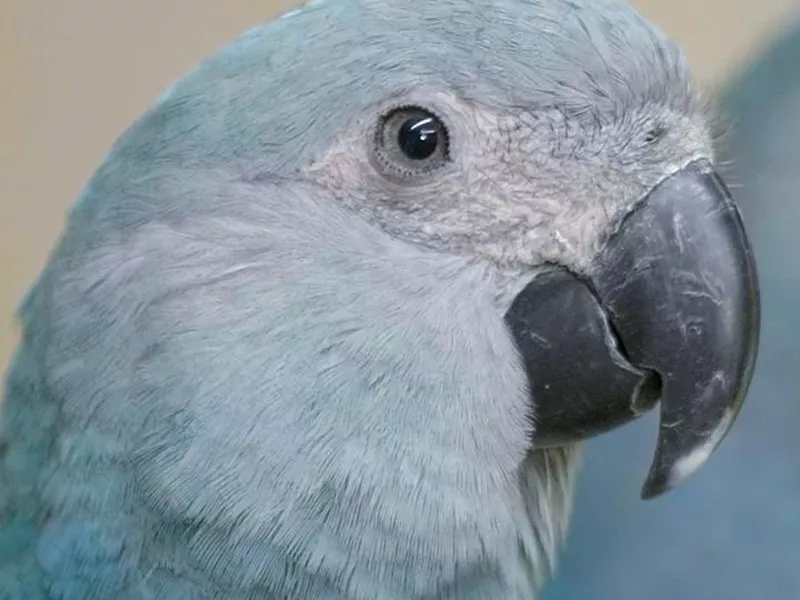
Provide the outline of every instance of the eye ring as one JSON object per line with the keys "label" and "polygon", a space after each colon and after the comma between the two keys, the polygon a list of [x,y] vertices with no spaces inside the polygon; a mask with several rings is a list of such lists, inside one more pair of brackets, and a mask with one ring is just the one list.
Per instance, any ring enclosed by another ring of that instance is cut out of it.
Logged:
{"label": "eye ring", "polygon": [[376,130],[375,139],[375,154],[379,166],[389,174],[406,178],[428,174],[444,166],[450,159],[450,142],[448,129],[439,116],[429,109],[412,105],[405,105],[393,109],[381,117]]}

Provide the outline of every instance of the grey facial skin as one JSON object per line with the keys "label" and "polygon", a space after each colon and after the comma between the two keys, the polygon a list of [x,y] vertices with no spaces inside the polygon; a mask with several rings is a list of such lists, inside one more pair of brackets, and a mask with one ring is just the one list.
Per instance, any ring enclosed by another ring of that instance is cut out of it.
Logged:
{"label": "grey facial skin", "polygon": [[[118,140],[80,198],[52,258],[20,310],[24,338],[8,376],[0,467],[0,556],[14,557],[0,566],[0,588],[24,597],[97,598],[530,599],[552,570],[567,527],[581,440],[624,423],[661,401],[662,427],[645,495],[654,496],[679,482],[703,463],[732,423],[750,380],[758,323],[758,293],[751,253],[727,191],[716,176],[706,112],[679,49],[628,6],[611,0],[492,1],[321,0],[244,34],[176,84]],[[406,160],[397,149],[396,115],[420,110],[432,116],[441,142],[431,160]],[[574,310],[541,314],[545,299],[559,309],[571,298]],[[611,380],[620,381],[619,394],[607,394]]]}

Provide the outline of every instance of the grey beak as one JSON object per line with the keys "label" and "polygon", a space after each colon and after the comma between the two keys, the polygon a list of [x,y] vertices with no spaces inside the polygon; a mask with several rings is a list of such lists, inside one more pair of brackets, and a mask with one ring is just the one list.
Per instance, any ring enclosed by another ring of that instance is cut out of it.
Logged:
{"label": "grey beak", "polygon": [[641,495],[648,499],[666,492],[696,471],[710,456],[731,427],[741,407],[751,380],[758,344],[760,301],[754,258],[739,214],[726,187],[707,161],[695,161],[657,185],[624,221],[600,252],[589,271],[578,278],[560,267],[537,277],[518,295],[505,317],[516,340],[528,374],[535,404],[536,446],[543,447],[574,442],[602,433],[634,419],[660,402],[661,420],[655,455]]}

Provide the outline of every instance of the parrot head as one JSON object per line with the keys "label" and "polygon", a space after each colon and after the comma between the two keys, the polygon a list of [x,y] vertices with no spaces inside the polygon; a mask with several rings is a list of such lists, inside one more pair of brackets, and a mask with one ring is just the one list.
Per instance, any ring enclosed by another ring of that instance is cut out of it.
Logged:
{"label": "parrot head", "polygon": [[686,59],[677,46],[626,3],[609,0],[315,0],[241,36],[173,85],[121,139],[91,185],[76,214],[112,214],[118,229],[202,209],[214,196],[178,194],[169,205],[152,202],[114,209],[97,190],[116,188],[136,174],[178,165],[210,173],[224,163],[249,182],[302,181],[328,191],[341,207],[395,240],[443,259],[459,256],[491,269],[496,281],[497,306],[518,350],[517,360],[528,376],[533,449],[568,445],[615,428],[660,405],[661,421],[655,456],[642,494],[650,498],[676,485],[703,464],[733,424],[751,380],[758,339],[759,295],[753,255],[730,193],[716,171],[708,106],[694,85]]}
{"label": "parrot head", "polygon": [[625,3],[608,0],[339,1],[320,0],[289,13],[266,30],[255,29],[203,65],[204,77],[189,78],[175,87],[163,102],[175,112],[202,109],[209,118],[165,142],[165,152],[198,153],[184,145],[203,142],[205,158],[235,156],[252,172],[300,176],[332,190],[339,202],[394,238],[442,255],[462,255],[493,265],[499,274],[496,294],[530,380],[534,447],[544,448],[576,442],[622,425],[660,404],[661,420],[656,452],[642,496],[653,497],[676,485],[703,464],[730,428],[743,402],[752,374],[758,340],[759,294],[753,255],[730,192],[716,172],[710,113],[679,47]]}

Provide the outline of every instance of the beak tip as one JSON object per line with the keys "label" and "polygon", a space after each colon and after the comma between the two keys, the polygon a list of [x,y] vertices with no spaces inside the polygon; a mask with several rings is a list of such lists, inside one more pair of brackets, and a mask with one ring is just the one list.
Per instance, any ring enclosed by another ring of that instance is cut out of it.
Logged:
{"label": "beak tip", "polygon": [[678,486],[686,479],[696,472],[702,464],[709,457],[694,457],[695,452],[679,460],[671,467],[665,468],[654,466],[651,470],[641,490],[641,498],[644,500],[651,500],[663,495]]}
{"label": "beak tip", "polygon": [[665,478],[660,478],[654,479],[648,478],[642,488],[640,495],[641,499],[646,501],[654,499],[662,495],[671,489],[666,483]]}
{"label": "beak tip", "polygon": [[694,445],[688,451],[678,455],[673,451],[668,450],[671,445],[660,446],[654,459],[651,468],[641,492],[641,499],[646,500],[653,499],[673,489],[681,484],[696,472],[708,461],[730,429],[737,411],[731,410],[725,414],[712,432]]}
{"label": "beak tip", "polygon": [[710,456],[710,452],[704,452],[699,456],[700,448],[689,455],[678,460],[672,467],[667,469],[655,467],[651,470],[642,488],[641,497],[644,500],[654,499],[674,489],[695,473]]}
{"label": "beak tip", "polygon": [[698,470],[710,455],[711,451],[707,451],[702,448],[698,448],[689,454],[677,460],[672,466],[665,468],[654,466],[649,473],[641,492],[642,500],[650,500],[665,494],[681,484]]}

